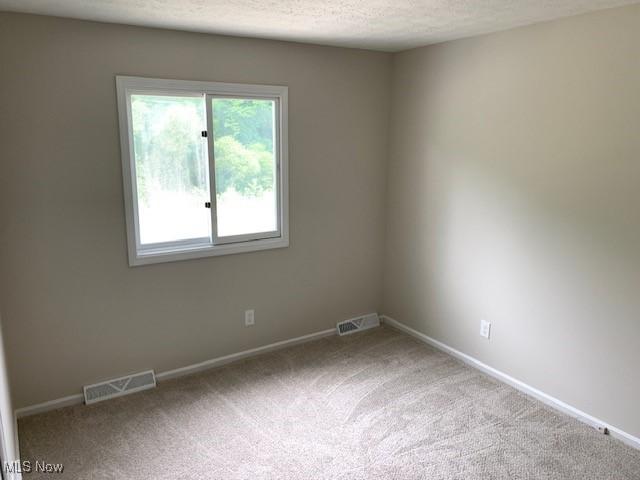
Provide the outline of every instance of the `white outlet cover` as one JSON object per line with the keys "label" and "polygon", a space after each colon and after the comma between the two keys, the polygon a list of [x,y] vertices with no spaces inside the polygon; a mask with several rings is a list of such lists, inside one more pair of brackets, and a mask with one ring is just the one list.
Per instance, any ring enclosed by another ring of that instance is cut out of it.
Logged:
{"label": "white outlet cover", "polygon": [[245,313],[245,326],[251,326],[255,324],[255,311],[253,310],[246,310]]}
{"label": "white outlet cover", "polygon": [[481,336],[488,339],[490,338],[490,335],[491,323],[485,320],[481,320],[480,333]]}

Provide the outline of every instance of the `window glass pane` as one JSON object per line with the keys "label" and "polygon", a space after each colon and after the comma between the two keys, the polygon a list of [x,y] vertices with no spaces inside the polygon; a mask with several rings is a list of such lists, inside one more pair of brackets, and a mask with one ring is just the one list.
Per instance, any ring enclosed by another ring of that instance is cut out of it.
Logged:
{"label": "window glass pane", "polygon": [[275,119],[276,102],[272,100],[213,98],[212,102],[217,212],[217,232],[219,237],[277,231],[278,227],[277,222],[277,211]]}
{"label": "window glass pane", "polygon": [[205,208],[205,202],[209,201],[208,162],[206,150],[206,142],[200,133],[207,128],[203,97],[162,96],[154,95],[131,95],[131,104],[140,240],[144,244],[210,237],[211,227],[210,209]]}

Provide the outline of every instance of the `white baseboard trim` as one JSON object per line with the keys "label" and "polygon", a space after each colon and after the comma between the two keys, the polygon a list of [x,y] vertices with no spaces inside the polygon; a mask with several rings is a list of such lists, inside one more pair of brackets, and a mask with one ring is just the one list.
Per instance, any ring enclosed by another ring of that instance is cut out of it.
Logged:
{"label": "white baseboard trim", "polygon": [[[278,342],[232,354],[212,359],[206,361],[156,374],[156,379],[160,381],[176,378],[221,366],[235,361],[311,341],[336,334],[336,329],[333,328]],[[84,397],[81,393],[21,408],[15,410],[16,419],[61,408],[81,404],[84,402]]]}
{"label": "white baseboard trim", "polygon": [[21,408],[15,410],[16,418],[20,418],[66,407],[84,403],[84,398],[82,394],[75,394],[69,396]]}
{"label": "white baseboard trim", "polygon": [[336,329],[334,328],[286,340],[228,355],[216,358],[199,363],[156,374],[156,378],[161,381],[179,377],[195,373],[217,367],[246,358],[311,341],[336,334]]}
{"label": "white baseboard trim", "polygon": [[622,430],[584,412],[525,383],[510,376],[470,356],[424,334],[386,315],[381,315],[381,319],[385,324],[403,332],[436,348],[493,377],[541,401],[547,405],[580,421],[595,428],[607,428],[611,436],[636,449],[640,449],[640,439]]}

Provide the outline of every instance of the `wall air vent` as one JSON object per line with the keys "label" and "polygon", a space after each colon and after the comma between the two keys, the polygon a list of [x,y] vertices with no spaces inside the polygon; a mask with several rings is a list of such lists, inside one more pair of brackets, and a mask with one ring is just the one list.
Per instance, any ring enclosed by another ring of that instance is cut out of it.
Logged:
{"label": "wall air vent", "polygon": [[372,328],[376,327],[380,325],[379,317],[377,313],[373,313],[343,321],[337,324],[337,333],[341,336]]}
{"label": "wall air vent", "polygon": [[109,399],[156,387],[156,380],[153,370],[142,372],[127,376],[109,380],[84,387],[85,404],[90,404]]}

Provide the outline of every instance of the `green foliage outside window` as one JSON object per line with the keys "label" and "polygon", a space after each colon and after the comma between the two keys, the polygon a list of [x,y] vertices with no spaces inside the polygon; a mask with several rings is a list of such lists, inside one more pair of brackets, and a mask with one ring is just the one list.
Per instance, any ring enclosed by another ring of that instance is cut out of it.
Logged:
{"label": "green foliage outside window", "polygon": [[214,146],[217,192],[221,194],[231,188],[241,194],[254,196],[273,189],[274,179],[273,111],[274,105],[271,100],[215,99],[213,103],[214,133]]}
{"label": "green foliage outside window", "polygon": [[[206,157],[205,143],[200,133],[206,123],[202,97],[170,97],[142,95],[133,95],[132,100],[132,112],[138,195],[143,202],[148,201],[150,192],[156,190],[187,193],[193,195],[204,195],[206,189],[208,161]],[[256,196],[274,189],[275,170],[273,135],[274,103],[269,100],[226,99],[216,98],[213,102],[214,132],[214,149],[216,172],[216,193],[220,195],[231,189],[244,196]]]}

